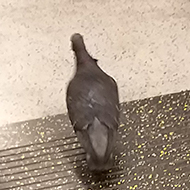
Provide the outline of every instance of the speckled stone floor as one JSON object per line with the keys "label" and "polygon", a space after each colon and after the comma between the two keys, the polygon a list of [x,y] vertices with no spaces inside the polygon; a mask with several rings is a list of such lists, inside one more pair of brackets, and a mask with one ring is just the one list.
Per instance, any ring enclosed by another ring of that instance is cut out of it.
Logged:
{"label": "speckled stone floor", "polygon": [[78,143],[75,135],[66,115],[57,115],[24,122],[7,125],[1,128],[0,139],[0,190],[34,190],[56,190],[61,189],[96,190],[100,189],[127,190],[190,190],[190,91],[186,91],[180,93],[165,95],[121,104],[121,123],[119,129],[119,134],[115,152],[115,164],[112,170],[97,176],[88,171],[83,150]]}
{"label": "speckled stone floor", "polygon": [[65,88],[74,71],[73,55],[70,46],[70,36],[76,32],[83,33],[88,49],[95,58],[99,59],[100,66],[117,80],[119,87],[121,102],[140,99],[148,97],[176,92],[183,90],[190,89],[190,34],[190,0],[184,0],[108,0],[47,0],[43,1],[35,0],[26,1],[22,0],[1,0],[0,3],[0,116],[0,126],[4,124],[32,119],[66,112],[65,99]]}

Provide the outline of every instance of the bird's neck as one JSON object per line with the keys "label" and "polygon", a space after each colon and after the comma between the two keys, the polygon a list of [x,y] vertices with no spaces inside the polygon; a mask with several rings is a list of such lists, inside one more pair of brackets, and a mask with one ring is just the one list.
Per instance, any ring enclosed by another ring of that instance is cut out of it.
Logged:
{"label": "bird's neck", "polygon": [[72,42],[72,48],[75,54],[78,67],[80,65],[88,64],[92,63],[94,59],[90,56],[86,49],[83,39],[84,38],[79,37],[77,38],[75,38]]}
{"label": "bird's neck", "polygon": [[89,54],[86,50],[85,47],[84,49],[80,49],[77,51],[75,53],[77,64],[78,65],[90,64],[94,62],[94,60]]}

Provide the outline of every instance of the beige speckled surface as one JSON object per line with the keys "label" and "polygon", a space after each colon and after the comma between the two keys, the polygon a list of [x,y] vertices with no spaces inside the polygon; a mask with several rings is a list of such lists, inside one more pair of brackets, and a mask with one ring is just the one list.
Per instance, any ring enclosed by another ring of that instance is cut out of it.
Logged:
{"label": "beige speckled surface", "polygon": [[62,113],[66,111],[65,104],[65,92],[67,83],[74,71],[73,55],[70,46],[70,36],[75,32],[79,32],[84,35],[87,47],[94,57],[100,60],[99,63],[103,69],[114,77],[117,81],[119,86],[121,101],[126,101],[190,89],[190,1],[186,0],[144,0],[114,0],[108,1],[96,0],[45,0],[47,1],[33,0],[29,1],[23,0],[1,0],[0,5],[0,125],[10,122],[21,121],[53,114]]}

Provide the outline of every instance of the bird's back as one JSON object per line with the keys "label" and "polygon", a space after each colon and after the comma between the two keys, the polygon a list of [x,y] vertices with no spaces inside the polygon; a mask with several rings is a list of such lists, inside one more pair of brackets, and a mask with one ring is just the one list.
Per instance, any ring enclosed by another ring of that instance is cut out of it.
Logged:
{"label": "bird's back", "polygon": [[71,81],[68,87],[67,94],[68,109],[70,114],[69,113],[72,123],[79,121],[78,122],[76,127],[81,127],[88,123],[92,122],[96,116],[100,121],[107,123],[109,125],[110,122],[114,123],[118,120],[119,113],[118,112],[119,104],[118,91],[117,86],[115,82],[112,78],[107,75],[103,74],[99,75],[96,73],[82,73],[80,74],[76,74],[74,78]]}

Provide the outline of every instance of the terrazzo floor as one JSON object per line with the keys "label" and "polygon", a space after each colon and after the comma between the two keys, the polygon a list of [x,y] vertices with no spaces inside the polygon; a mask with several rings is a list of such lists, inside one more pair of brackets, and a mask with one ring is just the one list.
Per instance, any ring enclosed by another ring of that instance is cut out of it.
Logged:
{"label": "terrazzo floor", "polygon": [[113,189],[124,190],[128,189],[137,190],[169,190],[173,189],[178,190],[190,190],[190,91],[186,91],[180,93],[165,95],[121,104],[121,122],[119,128],[119,134],[116,146],[115,155],[115,164],[113,169],[99,175],[92,174],[88,169],[85,159],[84,151],[79,144],[68,119],[67,115],[57,115],[9,125],[1,129],[0,140],[0,190],[29,190],[27,189],[44,190],[49,189],[53,190],[61,189],[65,190],[73,189],[84,190]]}

